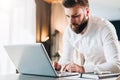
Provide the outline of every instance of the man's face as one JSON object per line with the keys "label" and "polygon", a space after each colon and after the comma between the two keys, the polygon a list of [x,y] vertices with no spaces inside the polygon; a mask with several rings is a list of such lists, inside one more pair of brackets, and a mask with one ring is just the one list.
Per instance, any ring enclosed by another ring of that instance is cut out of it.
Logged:
{"label": "man's face", "polygon": [[87,7],[82,7],[79,5],[77,5],[71,8],[65,8],[65,13],[67,17],[67,19],[69,23],[70,24],[73,31],[77,33],[79,29],[79,27],[82,27],[80,25],[86,21],[87,19],[88,21],[89,13],[89,8]]}

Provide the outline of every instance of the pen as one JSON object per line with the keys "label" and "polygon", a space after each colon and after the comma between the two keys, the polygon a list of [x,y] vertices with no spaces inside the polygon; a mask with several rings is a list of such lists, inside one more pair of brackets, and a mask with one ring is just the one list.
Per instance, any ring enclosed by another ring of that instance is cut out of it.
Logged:
{"label": "pen", "polygon": [[80,78],[82,78],[82,73],[80,73]]}

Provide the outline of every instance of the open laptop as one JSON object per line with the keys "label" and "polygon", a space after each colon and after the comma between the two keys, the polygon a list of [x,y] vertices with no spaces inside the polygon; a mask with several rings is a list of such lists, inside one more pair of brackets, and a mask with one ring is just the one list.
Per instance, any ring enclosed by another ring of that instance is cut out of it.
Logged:
{"label": "open laptop", "polygon": [[5,45],[4,47],[8,54],[8,55],[12,61],[15,65],[19,73],[24,74],[40,75],[45,76],[61,77],[70,76],[78,75],[78,73],[64,73],[58,74],[57,72],[52,65],[52,64],[47,52],[46,51],[42,43],[37,43],[35,44],[21,44],[17,45],[19,44],[13,45]]}

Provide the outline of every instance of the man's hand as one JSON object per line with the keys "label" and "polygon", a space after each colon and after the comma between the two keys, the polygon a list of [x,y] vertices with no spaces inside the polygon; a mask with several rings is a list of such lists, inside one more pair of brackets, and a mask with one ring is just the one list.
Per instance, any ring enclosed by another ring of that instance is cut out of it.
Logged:
{"label": "man's hand", "polygon": [[53,67],[54,65],[55,70],[60,71],[61,69],[61,65],[56,62],[53,62]]}
{"label": "man's hand", "polygon": [[84,67],[83,66],[79,66],[79,65],[73,63],[69,63],[69,64],[64,65],[62,69],[62,71],[75,72],[84,73],[85,71],[84,72]]}

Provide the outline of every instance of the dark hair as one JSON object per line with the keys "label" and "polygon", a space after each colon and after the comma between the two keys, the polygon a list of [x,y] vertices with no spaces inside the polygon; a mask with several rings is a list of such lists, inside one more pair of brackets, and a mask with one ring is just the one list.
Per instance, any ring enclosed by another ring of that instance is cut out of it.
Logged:
{"label": "dark hair", "polygon": [[77,4],[81,6],[86,7],[86,6],[89,7],[89,1],[87,0],[63,0],[62,3],[64,7],[68,8],[76,6]]}

